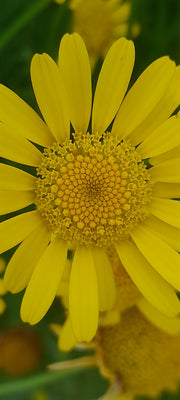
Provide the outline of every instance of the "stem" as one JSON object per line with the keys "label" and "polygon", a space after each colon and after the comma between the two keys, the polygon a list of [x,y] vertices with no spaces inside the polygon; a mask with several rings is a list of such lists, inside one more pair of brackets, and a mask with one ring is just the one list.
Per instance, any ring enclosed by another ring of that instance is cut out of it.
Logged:
{"label": "stem", "polygon": [[96,356],[92,357],[92,356],[87,357],[89,356],[85,357],[77,358],[76,359],[64,361],[65,362],[59,362],[48,365],[48,369],[51,370],[61,370],[65,371],[78,368],[82,368],[86,367],[97,366],[97,358]]}
{"label": "stem", "polygon": [[24,26],[32,19],[42,11],[51,1],[52,0],[40,0],[38,3],[37,1],[28,8],[5,30],[0,37],[0,51],[4,48],[7,43],[18,33],[19,33]]}
{"label": "stem", "polygon": [[14,381],[3,383],[0,384],[0,398],[2,399],[1,395],[2,396],[12,394],[14,395],[19,392],[23,392],[43,386],[61,379],[63,379],[73,374],[78,373],[82,368],[82,371],[84,367],[80,365],[78,368],[70,368],[67,370],[63,370],[49,371],[36,375],[34,375],[30,377],[21,379]]}

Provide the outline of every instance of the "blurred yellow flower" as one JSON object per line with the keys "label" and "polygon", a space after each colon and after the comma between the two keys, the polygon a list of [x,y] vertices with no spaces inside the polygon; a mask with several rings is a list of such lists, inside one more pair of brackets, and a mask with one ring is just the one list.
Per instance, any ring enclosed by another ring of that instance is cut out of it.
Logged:
{"label": "blurred yellow flower", "polygon": [[72,30],[79,33],[85,41],[92,65],[94,65],[97,60],[100,56],[104,57],[108,49],[117,38],[126,35],[128,31],[128,21],[131,10],[131,5],[129,1],[123,2],[120,0],[72,0],[70,4],[73,11],[72,14]]}
{"label": "blurred yellow flower", "polygon": [[[57,369],[76,368],[82,365],[87,367],[93,364],[99,367],[102,376],[108,379],[110,383],[110,387],[106,393],[98,400],[132,400],[136,395],[155,396],[159,395],[162,390],[176,390],[176,385],[180,377],[180,320],[168,318],[164,319],[164,330],[160,329],[150,322],[148,318],[144,316],[135,305],[122,312],[121,321],[115,325],[99,327],[95,340],[91,344],[91,348],[94,348],[94,354],[88,357],[84,357],[53,364],[49,367],[54,370]],[[70,330],[65,328],[70,323],[69,319],[63,332],[62,345],[68,344],[67,340]],[[178,329],[174,329],[175,325],[179,324]],[[66,347],[65,351],[71,350]]]}
{"label": "blurred yellow flower", "polygon": [[[105,368],[109,368],[111,374],[114,373],[114,380],[118,382],[121,388],[120,392],[123,394],[123,389],[125,398],[133,398],[137,395],[155,396],[159,395],[162,390],[176,390],[176,385],[180,377],[180,334],[172,336],[158,329],[154,326],[140,313],[136,307],[133,307],[122,313],[122,317],[121,321],[118,325],[111,327],[105,327],[101,328],[98,337],[101,354],[104,360]],[[119,397],[112,391],[111,395],[101,399],[121,399],[119,392]]]}
{"label": "blurred yellow flower", "polygon": [[[180,68],[166,56],[153,62],[142,74],[131,88],[124,99],[134,64],[134,47],[132,42],[122,38],[116,41],[110,49],[103,64],[97,84],[91,115],[92,97],[90,64],[84,43],[78,34],[66,34],[61,41],[59,52],[59,66],[46,54],[34,56],[31,65],[31,77],[36,98],[45,122],[13,92],[4,86],[0,85],[0,156],[10,160],[36,168],[30,173],[6,164],[0,163],[1,215],[22,209],[22,213],[0,223],[0,249],[1,253],[21,243],[8,264],[4,281],[7,289],[15,293],[27,287],[22,301],[21,316],[24,321],[35,324],[45,315],[58,291],[69,257],[70,263],[68,305],[73,332],[78,342],[91,340],[96,333],[99,313],[113,309],[116,299],[116,277],[106,252],[108,246],[114,246],[123,266],[143,296],[161,312],[173,318],[180,312],[180,305],[175,290],[180,290],[180,222],[180,203],[174,199],[180,196],[180,159],[178,155],[180,119],[179,114],[169,117],[180,103],[179,85],[180,79]],[[73,127],[73,132],[70,138],[70,120]],[[30,204],[34,204],[34,211],[27,209]],[[93,122],[89,127],[90,116]],[[112,129],[108,128],[113,121]]]}

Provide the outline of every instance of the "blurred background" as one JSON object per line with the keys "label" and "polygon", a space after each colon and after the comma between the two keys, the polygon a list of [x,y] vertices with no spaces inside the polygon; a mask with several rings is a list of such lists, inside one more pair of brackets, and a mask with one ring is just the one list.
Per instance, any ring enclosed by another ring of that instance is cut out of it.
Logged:
{"label": "blurred background", "polygon": [[[63,308],[57,298],[45,318],[36,327],[31,327],[21,322],[19,314],[20,305],[23,293],[17,295],[5,294],[3,297],[6,307],[0,318],[0,400],[55,400],[94,400],[104,393],[108,385],[95,368],[75,371],[69,373],[60,371],[48,372],[46,366],[56,361],[76,358],[88,352],[75,350],[67,354],[60,353],[57,348],[57,337],[49,328],[50,323],[63,323],[65,317]],[[29,69],[32,56],[36,53],[48,52],[56,61],[60,39],[64,33],[73,31],[73,12],[68,1],[58,4],[51,0],[0,0],[0,82],[12,89],[39,112],[35,100],[31,85]],[[178,65],[180,61],[180,0],[132,0],[126,36],[134,39],[136,50],[136,60],[132,79],[132,83],[148,64],[160,56],[169,55]],[[93,80],[94,88],[102,62],[102,56],[93,67]],[[161,400],[180,399],[180,391],[173,395],[165,393],[161,396]],[[6,263],[11,256],[15,248],[3,255]]]}

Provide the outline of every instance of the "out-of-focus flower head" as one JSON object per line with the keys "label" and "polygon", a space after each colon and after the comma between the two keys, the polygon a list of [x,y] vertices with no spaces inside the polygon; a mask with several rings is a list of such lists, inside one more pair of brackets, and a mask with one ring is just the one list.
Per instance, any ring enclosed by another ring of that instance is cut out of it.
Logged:
{"label": "out-of-focus flower head", "polygon": [[[131,10],[131,1],[113,0],[70,0],[70,6],[72,10],[72,30],[79,33],[84,40],[90,57],[91,65],[93,67],[98,59],[105,56],[108,49],[117,38],[128,35],[129,28],[129,21]],[[136,27],[132,24],[132,32],[135,38],[139,34],[140,28],[138,29],[139,24],[136,23]]]}
{"label": "out-of-focus flower head", "polygon": [[42,350],[42,345],[38,334],[30,329],[24,328],[12,328],[1,332],[0,339],[0,366],[3,370],[12,375],[25,375],[29,373],[35,369],[39,366],[41,360]]}
{"label": "out-of-focus flower head", "polygon": [[121,386],[121,390],[126,394],[133,397],[137,395],[157,396],[161,391],[166,389],[175,391],[177,382],[180,377],[180,334],[174,335],[168,334],[157,328],[144,317],[136,307],[133,307],[122,313],[121,322],[115,326],[107,327],[101,327],[99,331],[99,337],[101,352],[103,354],[105,366],[110,368],[110,371],[114,373]]}
{"label": "out-of-focus flower head", "polygon": [[[160,329],[150,321],[151,312],[146,316],[139,310],[137,306],[133,306],[122,312],[121,319],[118,323],[99,327],[96,337],[90,347],[94,347],[95,353],[88,359],[84,358],[84,366],[88,367],[93,363],[99,366],[102,375],[110,381],[110,387],[106,394],[98,400],[131,400],[137,395],[155,396],[159,395],[162,390],[176,390],[176,385],[180,376],[180,320],[162,318],[163,323]],[[77,367],[83,364],[83,357],[76,360],[56,364],[51,366],[51,369],[71,367]],[[69,319],[66,323],[66,334],[69,335]],[[63,340],[66,338],[63,331]]]}

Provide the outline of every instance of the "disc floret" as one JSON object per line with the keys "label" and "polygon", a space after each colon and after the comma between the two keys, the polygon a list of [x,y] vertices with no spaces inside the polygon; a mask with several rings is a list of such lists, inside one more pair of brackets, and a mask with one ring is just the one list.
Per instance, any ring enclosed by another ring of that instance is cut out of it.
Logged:
{"label": "disc floret", "polygon": [[68,140],[62,145],[56,143],[43,151],[41,166],[37,169],[38,179],[37,177],[36,205],[49,224],[51,231],[59,237],[71,243],[86,245],[108,246],[118,240],[127,237],[130,231],[139,221],[144,219],[147,214],[148,206],[151,196],[150,175],[145,165],[139,158],[137,151],[125,140],[119,143],[116,138],[111,137],[108,133],[101,137],[96,134],[85,134],[75,133],[72,140]]}

